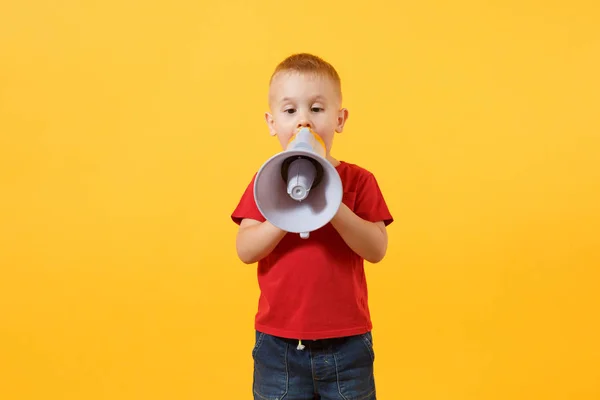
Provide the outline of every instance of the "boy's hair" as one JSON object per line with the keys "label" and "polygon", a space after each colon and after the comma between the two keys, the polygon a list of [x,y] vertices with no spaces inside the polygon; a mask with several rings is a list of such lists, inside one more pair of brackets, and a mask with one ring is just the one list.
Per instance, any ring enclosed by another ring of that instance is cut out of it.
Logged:
{"label": "boy's hair", "polygon": [[290,71],[305,73],[313,73],[318,75],[327,77],[332,80],[341,99],[341,80],[337,71],[330,63],[315,55],[307,53],[297,53],[289,56],[277,65],[270,79],[269,83],[271,83],[276,75],[281,72]]}

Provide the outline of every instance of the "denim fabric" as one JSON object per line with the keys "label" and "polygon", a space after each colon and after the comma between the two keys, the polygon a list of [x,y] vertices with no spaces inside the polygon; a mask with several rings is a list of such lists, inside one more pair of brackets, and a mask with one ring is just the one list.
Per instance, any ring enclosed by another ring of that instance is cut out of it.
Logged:
{"label": "denim fabric", "polygon": [[371,333],[341,338],[301,342],[305,347],[302,351],[297,348],[300,341],[276,337],[257,331],[255,345],[252,352],[254,363],[253,393],[255,400],[376,400],[374,373],[374,361],[375,357]]}

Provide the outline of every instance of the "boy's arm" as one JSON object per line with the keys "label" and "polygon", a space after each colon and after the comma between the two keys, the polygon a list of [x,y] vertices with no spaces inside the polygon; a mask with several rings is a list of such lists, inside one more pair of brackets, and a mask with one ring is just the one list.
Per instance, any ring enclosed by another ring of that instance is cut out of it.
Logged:
{"label": "boy's arm", "polygon": [[387,250],[388,239],[386,227],[383,221],[371,222],[363,219],[354,213],[352,210],[342,203],[337,213],[331,221],[332,226],[336,229],[342,238],[351,249],[364,259],[371,263],[377,263],[383,259]]}
{"label": "boy's arm", "polygon": [[287,232],[276,227],[267,221],[263,222],[248,218],[246,218],[241,221],[236,239],[236,248],[238,256],[243,263],[248,264],[252,264],[267,256],[278,244]]}

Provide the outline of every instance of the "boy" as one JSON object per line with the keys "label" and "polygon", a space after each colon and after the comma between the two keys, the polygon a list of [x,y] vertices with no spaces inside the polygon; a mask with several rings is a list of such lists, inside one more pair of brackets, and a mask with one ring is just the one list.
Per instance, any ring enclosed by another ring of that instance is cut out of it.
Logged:
{"label": "boy", "polygon": [[283,150],[292,136],[300,127],[308,127],[321,137],[325,143],[327,160],[335,167],[341,178],[344,190],[342,204],[330,223],[311,233],[308,239],[281,230],[265,220],[257,208],[253,194],[254,175],[231,217],[240,227],[235,241],[239,259],[247,264],[258,263],[258,281],[261,292],[255,322],[256,340],[252,353],[254,361],[253,393],[256,400],[272,400],[349,399],[375,400],[376,396],[373,368],[374,360],[367,289],[362,260],[376,263],[383,259],[387,249],[387,227],[393,220],[374,176],[359,166],[335,159],[331,154],[334,132],[342,133],[349,111],[341,107],[342,97],[340,79],[334,67],[317,56],[302,53],[290,56],[278,65],[271,78],[269,90],[269,112],[264,114],[271,135],[277,136]]}

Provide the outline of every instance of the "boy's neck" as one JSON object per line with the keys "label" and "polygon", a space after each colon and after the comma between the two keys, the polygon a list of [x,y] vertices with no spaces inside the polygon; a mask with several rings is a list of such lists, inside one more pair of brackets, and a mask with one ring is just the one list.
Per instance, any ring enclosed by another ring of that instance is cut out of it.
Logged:
{"label": "boy's neck", "polygon": [[340,161],[336,159],[329,154],[328,155],[327,153],[326,158],[334,167],[338,167],[336,166],[340,165]]}

